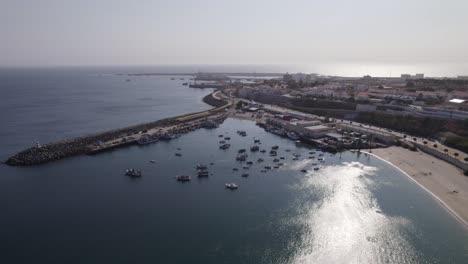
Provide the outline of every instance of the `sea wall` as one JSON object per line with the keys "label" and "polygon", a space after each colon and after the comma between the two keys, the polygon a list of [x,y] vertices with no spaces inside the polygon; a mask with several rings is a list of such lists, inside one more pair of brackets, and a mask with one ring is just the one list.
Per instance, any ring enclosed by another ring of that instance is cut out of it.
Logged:
{"label": "sea wall", "polygon": [[225,100],[222,100],[218,99],[213,96],[213,93],[211,93],[207,95],[201,100],[207,104],[216,107],[221,107],[226,105],[229,103]]}
{"label": "sea wall", "polygon": [[169,125],[177,123],[173,118],[169,118],[153,122],[141,124],[94,134],[86,136],[69,139],[53,143],[46,144],[39,147],[35,146],[20,152],[9,158],[5,163],[12,166],[26,166],[39,164],[61,159],[74,155],[87,153],[88,149],[87,146],[99,141],[108,141],[123,135],[127,135],[136,134],[142,131],[163,125]]}
{"label": "sea wall", "polygon": [[420,144],[416,144],[417,147],[421,150],[429,154],[446,161],[460,168],[465,171],[468,170],[468,164],[444,153],[441,153],[441,152],[430,148],[426,146]]}

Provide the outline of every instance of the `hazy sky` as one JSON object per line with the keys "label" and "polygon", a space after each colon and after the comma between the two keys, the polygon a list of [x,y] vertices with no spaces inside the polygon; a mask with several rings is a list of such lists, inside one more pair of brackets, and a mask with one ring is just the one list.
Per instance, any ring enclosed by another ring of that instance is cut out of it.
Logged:
{"label": "hazy sky", "polygon": [[468,0],[349,0],[305,1],[247,0],[226,1],[218,0],[172,0],[168,1],[146,0],[0,0],[0,65],[81,65],[170,64],[192,63],[205,64],[264,64],[305,63],[316,60],[425,61],[468,61]]}

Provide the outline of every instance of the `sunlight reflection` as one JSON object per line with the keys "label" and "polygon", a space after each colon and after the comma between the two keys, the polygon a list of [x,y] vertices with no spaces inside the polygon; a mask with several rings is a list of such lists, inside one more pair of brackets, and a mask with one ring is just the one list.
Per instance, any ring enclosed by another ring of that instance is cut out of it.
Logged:
{"label": "sunlight reflection", "polygon": [[303,203],[296,209],[301,212],[300,223],[305,229],[299,243],[295,242],[295,246],[300,248],[291,263],[413,263],[418,261],[414,250],[402,234],[401,229],[411,224],[407,219],[399,217],[390,217],[383,214],[370,189],[375,185],[376,168],[365,166],[357,162],[352,162],[334,166],[328,166],[317,172],[309,172],[310,177],[304,177],[300,186],[295,187],[306,192],[323,192],[323,197],[316,203]]}

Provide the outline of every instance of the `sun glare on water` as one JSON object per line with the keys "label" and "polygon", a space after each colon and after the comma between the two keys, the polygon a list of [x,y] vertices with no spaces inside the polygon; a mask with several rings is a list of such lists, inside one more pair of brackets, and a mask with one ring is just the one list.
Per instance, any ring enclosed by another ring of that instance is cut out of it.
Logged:
{"label": "sun glare on water", "polygon": [[[319,201],[301,201],[297,207],[297,212],[300,216],[298,220],[304,231],[298,241],[294,241],[292,247],[298,248],[295,255],[290,263],[413,263],[418,262],[417,255],[411,245],[403,235],[402,229],[408,229],[411,225],[410,221],[404,218],[386,216],[381,210],[371,191],[376,182],[377,168],[366,166],[358,162],[352,162],[326,167],[318,171],[311,172],[301,180],[301,184],[294,187],[303,192],[313,192],[321,194]],[[300,168],[306,164],[297,164]]]}

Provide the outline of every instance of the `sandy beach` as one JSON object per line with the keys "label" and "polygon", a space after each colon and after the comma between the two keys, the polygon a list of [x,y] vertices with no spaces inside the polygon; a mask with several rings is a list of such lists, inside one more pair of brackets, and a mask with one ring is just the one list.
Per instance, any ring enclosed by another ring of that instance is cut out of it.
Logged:
{"label": "sandy beach", "polygon": [[371,150],[373,154],[391,163],[408,175],[420,185],[433,194],[438,201],[443,205],[456,217],[468,227],[468,177],[464,176],[462,170],[451,164],[425,153],[420,151],[415,152],[399,147],[392,146],[388,148]]}

